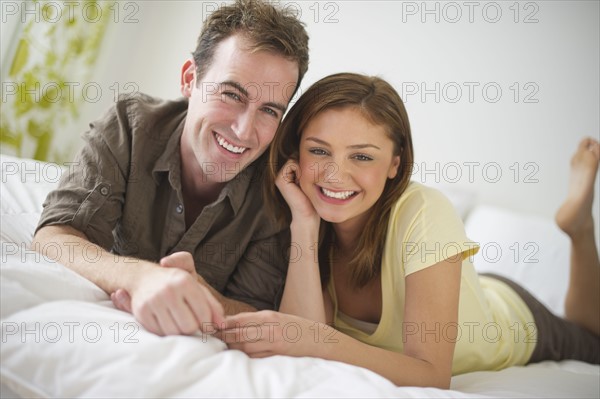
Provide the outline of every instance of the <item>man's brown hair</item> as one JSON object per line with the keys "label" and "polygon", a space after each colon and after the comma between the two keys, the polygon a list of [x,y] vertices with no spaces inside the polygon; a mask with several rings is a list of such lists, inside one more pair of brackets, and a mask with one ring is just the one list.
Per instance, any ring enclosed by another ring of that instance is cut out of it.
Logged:
{"label": "man's brown hair", "polygon": [[309,57],[308,52],[308,35],[303,24],[292,11],[291,9],[279,8],[260,0],[237,0],[235,3],[221,7],[210,15],[205,21],[194,52],[193,57],[197,68],[198,82],[212,63],[216,48],[220,42],[233,35],[240,34],[250,42],[250,51],[269,51],[282,56],[292,61],[297,62],[299,70],[297,88],[308,68]]}

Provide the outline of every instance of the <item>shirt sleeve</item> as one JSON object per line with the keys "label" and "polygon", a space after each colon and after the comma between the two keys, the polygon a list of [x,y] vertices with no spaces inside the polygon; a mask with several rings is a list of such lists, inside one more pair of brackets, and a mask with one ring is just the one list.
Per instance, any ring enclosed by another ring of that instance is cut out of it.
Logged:
{"label": "shirt sleeve", "polygon": [[42,227],[53,225],[68,225],[84,233],[90,241],[110,251],[114,243],[113,230],[121,216],[124,200],[129,159],[129,144],[124,129],[127,125],[125,118],[120,118],[117,110],[118,104],[102,118],[90,124],[90,130],[84,134],[85,144],[73,162],[65,163],[66,168],[57,189],[49,193],[43,205],[43,211],[36,231]]}
{"label": "shirt sleeve", "polygon": [[265,238],[259,239],[250,243],[232,275],[225,289],[224,296],[249,304],[260,310],[277,310],[281,301],[288,264],[289,230],[288,229],[273,234]]}
{"label": "shirt sleeve", "polygon": [[398,245],[405,276],[423,269],[460,254],[463,260],[477,253],[479,245],[467,238],[462,220],[449,200],[441,192],[424,186],[421,190],[411,193],[409,198],[393,211],[393,224],[399,241]]}

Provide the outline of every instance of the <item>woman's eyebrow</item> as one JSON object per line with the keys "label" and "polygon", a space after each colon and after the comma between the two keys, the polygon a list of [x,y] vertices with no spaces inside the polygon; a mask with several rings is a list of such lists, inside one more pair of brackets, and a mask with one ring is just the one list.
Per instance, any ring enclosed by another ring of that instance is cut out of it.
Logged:
{"label": "woman's eyebrow", "polygon": [[313,137],[308,137],[304,140],[309,141],[313,141],[319,144],[327,146],[331,146],[327,142],[317,138]]}
{"label": "woman's eyebrow", "polygon": [[[379,150],[381,148],[373,144],[367,144],[369,143],[365,144],[356,144],[348,146],[347,147],[347,148],[352,149],[356,149],[373,148]],[[313,141],[321,145],[328,146],[330,146],[330,144],[323,140],[313,137],[308,137],[304,140],[309,141]]]}
{"label": "woman's eyebrow", "polygon": [[346,148],[355,149],[373,148],[379,150],[381,148],[373,144],[357,144],[355,145],[346,146],[348,147]]}

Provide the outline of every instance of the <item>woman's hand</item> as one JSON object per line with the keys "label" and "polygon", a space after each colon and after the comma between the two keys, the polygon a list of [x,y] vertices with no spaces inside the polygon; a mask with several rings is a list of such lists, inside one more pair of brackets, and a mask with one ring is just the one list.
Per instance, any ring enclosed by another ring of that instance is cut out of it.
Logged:
{"label": "woman's hand", "polygon": [[318,223],[320,219],[311,202],[301,189],[299,185],[299,178],[300,168],[296,160],[289,159],[280,171],[275,182],[278,188],[291,210],[293,220],[306,222],[307,220],[312,220]]}
{"label": "woman's hand", "polygon": [[276,355],[324,357],[328,349],[333,347],[338,341],[336,337],[337,331],[328,325],[316,322],[296,316],[272,311],[260,311],[252,313],[241,313],[226,318],[223,328],[215,335],[227,344],[229,348],[243,351],[252,358],[258,358]]}

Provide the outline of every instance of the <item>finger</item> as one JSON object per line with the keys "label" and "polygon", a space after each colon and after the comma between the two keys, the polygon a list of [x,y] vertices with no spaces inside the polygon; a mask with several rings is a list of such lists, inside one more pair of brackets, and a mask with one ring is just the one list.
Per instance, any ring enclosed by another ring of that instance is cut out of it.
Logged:
{"label": "finger", "polygon": [[267,311],[260,311],[256,312],[245,312],[225,317],[223,328],[224,329],[247,326],[248,325],[252,325],[261,324],[265,322],[276,322],[277,316],[277,312]]}
{"label": "finger", "polygon": [[254,323],[218,331],[215,336],[227,344],[233,344],[248,343],[257,344],[261,342],[267,342],[272,343],[274,340],[274,333],[270,327],[271,326],[265,326]]}
{"label": "finger", "polygon": [[161,336],[165,335],[160,326],[157,319],[152,312],[148,306],[143,306],[134,314],[139,323],[148,331],[156,334]]}
{"label": "finger", "polygon": [[114,292],[110,294],[110,297],[113,304],[118,310],[122,311],[126,311],[126,309],[124,309],[120,301],[118,300],[115,292]]}
{"label": "finger", "polygon": [[117,308],[123,311],[127,312],[132,313],[131,298],[127,291],[123,289],[118,289],[111,295],[111,299]]}
{"label": "finger", "polygon": [[[222,323],[223,315],[222,307],[218,306],[211,302],[212,296],[208,290],[208,289],[196,283],[185,295],[185,301],[194,317],[200,330],[211,329],[214,327],[209,325],[215,322],[216,318],[217,329]],[[214,312],[213,309],[221,313],[214,316]]]}
{"label": "finger", "polygon": [[176,334],[180,334],[189,335],[199,330],[199,324],[188,303],[183,298],[180,304],[175,307],[170,306],[168,309],[172,319],[174,320],[177,330]]}
{"label": "finger", "polygon": [[192,256],[189,252],[181,251],[182,252],[177,252],[162,258],[159,262],[160,266],[167,268],[178,268],[186,271],[191,274],[196,274],[194,261]]}
{"label": "finger", "polygon": [[263,338],[268,336],[268,332],[265,332],[256,325],[252,328],[244,327],[236,328],[232,328],[218,331],[214,335],[218,338],[225,343],[229,345],[236,345],[244,343],[249,344],[247,343],[255,344],[262,340]]}
{"label": "finger", "polygon": [[263,358],[270,357],[276,355],[277,355],[277,353],[270,351],[266,350],[268,351],[261,351],[253,353],[247,353],[249,357],[254,358]]}
{"label": "finger", "polygon": [[176,334],[184,334],[188,335],[198,331],[201,324],[201,320],[197,319],[194,310],[197,301],[189,300],[190,294],[201,288],[194,280],[184,275],[185,277],[179,285],[175,292],[173,292],[170,300],[164,304],[175,324],[177,330]]}
{"label": "finger", "polygon": [[225,313],[222,304],[213,296],[207,288],[206,291],[208,302],[212,315],[212,322],[221,327],[224,323],[225,317]]}
{"label": "finger", "polygon": [[180,334],[180,330],[179,330],[175,321],[168,308],[164,306],[159,306],[152,309],[152,312],[163,335],[176,335]]}
{"label": "finger", "polygon": [[227,344],[234,344],[242,342],[240,338],[241,330],[236,328],[232,328],[230,329],[224,330],[220,330],[215,333],[214,336],[222,341]]}
{"label": "finger", "polygon": [[227,344],[229,349],[238,350],[242,351],[251,357],[260,357],[261,354],[264,357],[269,354],[273,355],[274,353],[270,348],[269,344],[260,340],[259,342],[238,342]]}
{"label": "finger", "polygon": [[298,181],[300,172],[299,164],[293,160],[288,160],[282,169],[279,175],[284,182],[289,183],[295,183]]}
{"label": "finger", "polygon": [[190,254],[186,252],[176,252],[162,258],[159,263],[161,267],[172,268],[182,268],[183,265],[188,265],[189,261]]}
{"label": "finger", "polygon": [[120,305],[116,299],[115,294],[113,291],[110,295],[110,298],[115,308],[119,310],[124,310],[120,308]]}

